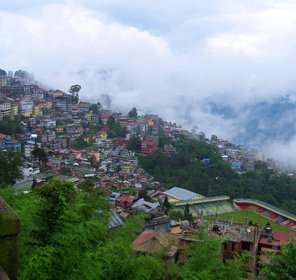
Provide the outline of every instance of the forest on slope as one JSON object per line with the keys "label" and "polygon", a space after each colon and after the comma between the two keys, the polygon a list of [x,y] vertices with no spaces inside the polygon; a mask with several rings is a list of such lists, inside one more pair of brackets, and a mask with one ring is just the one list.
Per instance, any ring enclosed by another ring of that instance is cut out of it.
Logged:
{"label": "forest on slope", "polygon": [[19,236],[19,279],[42,280],[70,279],[103,280],[141,279],[145,280],[154,279],[202,279],[235,280],[246,279],[246,275],[243,269],[243,259],[228,260],[224,265],[221,254],[222,239],[209,239],[202,232],[196,237],[203,242],[194,242],[188,251],[187,262],[182,266],[175,263],[163,261],[163,254],[140,254],[133,250],[131,244],[143,228],[144,215],[136,215],[127,219],[122,227],[112,230],[108,229],[108,221],[111,214],[106,197],[100,189],[96,188],[87,180],[79,185],[78,192],[72,184],[53,180],[40,187],[33,189],[30,193],[14,196],[12,187],[0,188],[0,194],[13,208],[21,219],[21,232]]}
{"label": "forest on slope", "polygon": [[[259,161],[255,163],[254,170],[249,171],[241,175],[237,174],[228,163],[223,161],[220,154],[213,145],[207,143],[205,139],[195,139],[182,135],[174,144],[176,148],[176,152],[172,154],[168,155],[160,151],[156,151],[150,156],[139,155],[139,161],[143,168],[152,175],[167,188],[176,186],[184,188],[206,196],[221,195],[227,195],[233,198],[251,198],[261,200],[291,212],[296,213],[296,179],[278,171],[268,168],[267,164]],[[204,157],[210,160],[204,161]]]}

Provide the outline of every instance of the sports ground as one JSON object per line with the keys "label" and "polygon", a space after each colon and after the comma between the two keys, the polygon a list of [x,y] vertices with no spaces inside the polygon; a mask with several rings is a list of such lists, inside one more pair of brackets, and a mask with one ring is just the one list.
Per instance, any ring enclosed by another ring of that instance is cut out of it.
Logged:
{"label": "sports ground", "polygon": [[[295,233],[295,232],[287,228],[268,219],[253,212],[247,211],[235,211],[237,212],[226,213],[217,215],[217,219],[223,221],[231,221],[234,223],[249,223],[251,220],[253,224],[259,224],[261,228],[262,227],[263,227],[269,222],[271,226],[274,231],[286,232]],[[216,216],[212,218],[216,218]]]}

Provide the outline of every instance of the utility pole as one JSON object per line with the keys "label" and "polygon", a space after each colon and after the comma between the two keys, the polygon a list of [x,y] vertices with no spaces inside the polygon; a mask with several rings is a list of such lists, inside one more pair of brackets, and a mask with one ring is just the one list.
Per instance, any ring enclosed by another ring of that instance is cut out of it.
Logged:
{"label": "utility pole", "polygon": [[210,182],[209,184],[207,196],[211,196],[212,193],[211,184]]}

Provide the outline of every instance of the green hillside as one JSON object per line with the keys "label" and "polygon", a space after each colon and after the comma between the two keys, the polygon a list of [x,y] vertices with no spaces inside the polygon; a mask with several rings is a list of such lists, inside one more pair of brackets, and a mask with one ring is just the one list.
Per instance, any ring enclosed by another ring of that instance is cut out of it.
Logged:
{"label": "green hillside", "polygon": [[199,140],[190,138],[189,136],[181,135],[176,141],[172,143],[176,148],[176,152],[168,155],[159,150],[150,156],[139,156],[139,162],[146,171],[152,175],[167,188],[178,186],[206,196],[226,195],[232,198],[239,197],[243,197],[257,199],[271,204],[275,206],[296,214],[296,179],[290,177],[286,174],[281,174],[269,168],[265,162],[255,162],[254,170],[249,171],[241,175],[237,174],[228,163],[223,161],[220,154],[213,144],[208,143],[206,139],[202,138]]}

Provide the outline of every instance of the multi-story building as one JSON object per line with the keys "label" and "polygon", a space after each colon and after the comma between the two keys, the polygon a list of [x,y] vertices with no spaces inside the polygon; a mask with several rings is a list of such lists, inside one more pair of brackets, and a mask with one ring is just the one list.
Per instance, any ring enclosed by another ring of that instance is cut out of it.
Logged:
{"label": "multi-story building", "polygon": [[35,103],[33,110],[33,114],[34,116],[38,116],[42,114],[41,113],[40,106],[36,104]]}
{"label": "multi-story building", "polygon": [[19,108],[20,106],[19,101],[13,101],[11,104],[11,118],[16,118],[14,117],[18,116],[19,112]]}
{"label": "multi-story building", "polygon": [[250,257],[249,261],[245,264],[244,269],[249,272],[256,272],[256,261],[258,248],[258,244],[260,235],[259,227],[255,226],[249,226],[241,224],[235,224],[223,222],[215,222],[210,224],[208,233],[211,237],[218,236],[223,236],[225,240],[224,241],[223,259],[230,259],[234,257],[243,253],[249,253]]}
{"label": "multi-story building", "polygon": [[24,157],[27,158],[31,158],[32,154],[32,152],[35,148],[36,147],[41,147],[41,143],[39,143],[35,141],[30,140],[26,142],[24,146]]}
{"label": "multi-story building", "polygon": [[49,148],[56,151],[58,150],[65,149],[69,147],[68,142],[68,138],[63,136],[60,136],[48,143]]}
{"label": "multi-story building", "polygon": [[47,128],[54,129],[56,126],[56,120],[54,120],[50,118],[43,118],[42,120],[41,118],[39,125],[40,123],[40,126]]}
{"label": "multi-story building", "polygon": [[69,145],[73,145],[75,142],[75,140],[83,135],[83,129],[81,125],[79,124],[69,124],[71,125],[67,125],[65,128],[66,135],[69,137]]}
{"label": "multi-story building", "polygon": [[13,85],[11,88],[13,94],[23,94],[25,93],[24,89],[24,85],[20,85],[16,84],[17,85]]}
{"label": "multi-story building", "polygon": [[1,77],[0,80],[0,87],[4,87],[7,86],[7,78],[5,77]]}
{"label": "multi-story building", "polygon": [[21,145],[18,141],[13,139],[9,136],[2,134],[0,134],[0,149],[4,150],[3,151],[12,149],[20,151],[21,149]]}
{"label": "multi-story building", "polygon": [[26,117],[30,117],[31,116],[33,112],[34,102],[30,100],[22,100],[21,103],[21,112],[22,116]]}
{"label": "multi-story building", "polygon": [[145,154],[151,155],[157,148],[157,146],[155,142],[156,141],[150,140],[146,140],[141,143],[141,152]]}
{"label": "multi-story building", "polygon": [[6,116],[10,116],[11,112],[11,105],[12,101],[9,99],[5,97],[1,97],[3,98],[0,98],[0,119],[1,119]]}
{"label": "multi-story building", "polygon": [[65,100],[56,100],[55,103],[55,107],[59,110],[63,112],[66,112],[68,107],[68,102]]}

